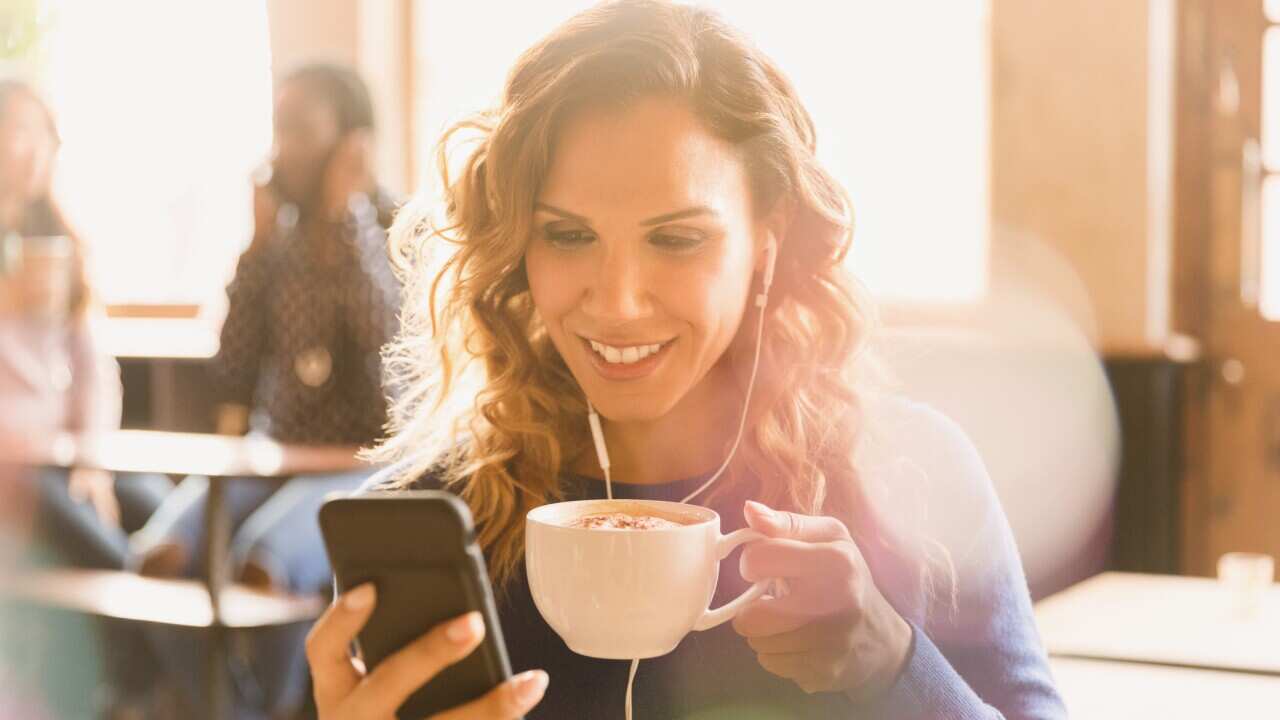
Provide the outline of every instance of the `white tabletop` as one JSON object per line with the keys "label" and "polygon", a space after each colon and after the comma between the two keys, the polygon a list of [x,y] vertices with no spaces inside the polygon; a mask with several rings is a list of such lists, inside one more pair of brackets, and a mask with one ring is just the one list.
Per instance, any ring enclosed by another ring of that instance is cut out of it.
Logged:
{"label": "white tabletop", "polygon": [[[0,597],[9,596],[60,608],[118,619],[200,628],[212,625],[215,619],[208,589],[196,580],[147,578],[129,572],[73,569],[55,569],[17,573],[0,579]],[[220,596],[219,623],[225,627],[252,628],[273,626],[315,619],[323,610],[326,602],[318,596],[298,596],[261,591],[242,585],[228,585]]]}
{"label": "white tabletop", "polygon": [[65,467],[87,467],[119,472],[154,473],[176,475],[203,475],[211,477],[289,477],[301,475],[340,472],[372,467],[358,459],[355,446],[292,445],[278,443],[265,437],[251,436],[231,436],[139,430],[121,430],[94,434],[60,434],[49,438],[39,446],[10,454],[32,463]]}
{"label": "white tabletop", "polygon": [[1241,616],[1234,607],[1232,594],[1214,579],[1121,573],[1103,573],[1037,603],[1036,617],[1045,645],[1051,655],[1125,660],[1245,671],[1280,675],[1280,584],[1267,589],[1260,608],[1250,616]]}
{"label": "white tabletop", "polygon": [[1208,718],[1230,718],[1234,720],[1274,720],[1280,716],[1280,678],[1272,676],[1108,661],[1054,657],[1049,663],[1072,720],[1133,720],[1141,718],[1158,718],[1162,720],[1204,720]]}
{"label": "white tabletop", "polygon": [[217,328],[205,320],[188,318],[128,318],[94,318],[94,331],[102,345],[103,352],[118,358],[153,358],[201,360],[213,357],[218,351],[219,340]]}

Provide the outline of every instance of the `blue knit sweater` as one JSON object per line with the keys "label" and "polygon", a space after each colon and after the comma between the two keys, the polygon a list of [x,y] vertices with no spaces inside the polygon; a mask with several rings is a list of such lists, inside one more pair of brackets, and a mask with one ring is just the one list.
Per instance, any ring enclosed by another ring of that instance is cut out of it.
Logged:
{"label": "blue knit sweater", "polygon": [[[925,538],[910,551],[886,541],[859,543],[880,590],[915,630],[908,662],[890,691],[871,706],[856,706],[840,693],[809,693],[761,668],[748,644],[728,625],[688,635],[672,654],[641,662],[634,691],[634,716],[639,720],[678,718],[755,720],[865,718],[903,719],[1053,719],[1065,717],[1035,625],[1025,579],[1009,526],[977,451],[956,424],[930,408],[895,398],[869,404],[857,458],[859,478],[888,526],[879,538]],[[551,675],[547,694],[529,718],[621,718],[629,663],[585,658],[572,653],[539,615],[523,577],[517,577],[499,597],[499,613],[514,672],[540,667]],[[678,500],[701,483],[701,477],[655,485],[614,484],[614,497]],[[724,560],[713,606],[722,604],[746,589],[735,554]],[[722,516],[722,533],[744,526],[741,498],[730,492],[711,506]],[[604,497],[603,481],[566,474],[567,499]],[[932,591],[920,584],[920,568],[930,563],[954,566],[955,584],[936,579]],[[382,486],[396,472],[393,467],[370,479],[367,488]],[[428,474],[412,485],[417,488],[437,488],[437,479]]]}

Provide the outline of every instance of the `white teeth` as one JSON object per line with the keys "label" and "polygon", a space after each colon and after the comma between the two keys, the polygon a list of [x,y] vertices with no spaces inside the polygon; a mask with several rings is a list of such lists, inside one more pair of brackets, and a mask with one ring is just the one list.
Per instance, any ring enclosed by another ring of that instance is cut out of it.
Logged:
{"label": "white teeth", "polygon": [[661,350],[662,344],[641,345],[622,348],[606,345],[590,339],[589,343],[593,350],[611,364],[632,364],[644,359]]}

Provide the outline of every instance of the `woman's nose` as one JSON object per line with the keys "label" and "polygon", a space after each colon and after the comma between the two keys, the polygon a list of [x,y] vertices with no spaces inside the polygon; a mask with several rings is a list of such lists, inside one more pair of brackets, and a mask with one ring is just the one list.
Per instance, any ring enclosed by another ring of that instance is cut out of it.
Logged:
{"label": "woman's nose", "polygon": [[584,311],[600,320],[622,322],[646,317],[651,310],[646,272],[640,258],[633,252],[625,248],[604,248],[593,278],[588,278]]}

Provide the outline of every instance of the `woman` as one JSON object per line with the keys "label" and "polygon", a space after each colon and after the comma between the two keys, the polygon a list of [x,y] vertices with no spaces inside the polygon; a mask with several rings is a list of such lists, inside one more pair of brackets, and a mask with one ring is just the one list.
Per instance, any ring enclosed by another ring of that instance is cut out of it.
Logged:
{"label": "woman", "polygon": [[[59,432],[87,432],[119,429],[122,390],[115,362],[100,352],[89,324],[91,299],[81,247],[52,197],[52,165],[60,141],[50,111],[31,87],[16,80],[0,80],[0,239],[7,262],[0,269],[0,396],[4,410],[0,415],[0,446],[17,449],[34,438],[39,441]],[[138,528],[160,503],[170,484],[165,478],[112,474],[78,467],[68,472],[40,473],[36,536],[67,561],[84,567],[123,569],[128,553],[127,532]]]}
{"label": "woman", "polygon": [[[237,435],[253,429],[285,443],[351,447],[352,452],[380,438],[387,418],[378,350],[392,337],[397,286],[383,248],[395,200],[373,180],[368,156],[374,117],[367,87],[352,69],[318,62],[295,69],[280,83],[275,106],[275,150],[270,181],[255,189],[255,233],[228,288],[228,314],[221,330],[219,351],[211,364],[211,379],[219,399],[218,432]],[[284,484],[246,479],[229,485],[226,496],[238,532],[234,542],[235,575],[248,583],[303,592],[327,590],[330,577],[314,515],[326,491],[356,488],[368,472],[356,472],[324,479],[304,478]],[[202,575],[206,480],[188,477],[133,542],[144,575]]]}
{"label": "woman", "polygon": [[[317,62],[294,69],[281,81],[276,95],[274,151],[270,181],[256,188],[255,233],[227,290],[229,307],[211,377],[220,399],[219,431],[230,435],[255,430],[287,444],[349,446],[352,454],[381,437],[386,418],[379,351],[392,338],[398,287],[385,253],[386,234],[395,200],[373,180],[371,150],[374,116],[369,91],[354,69]],[[278,481],[243,478],[225,486],[225,498],[235,530],[231,550],[234,575],[244,583],[302,594],[327,594],[331,589],[331,574],[315,516],[326,493],[356,489],[372,471],[366,470]],[[205,533],[206,479],[186,478],[132,542],[143,574],[199,576],[207,572],[200,549]],[[244,638],[251,672],[238,672],[237,718],[287,713],[306,700],[302,626],[292,626]],[[150,636],[197,707],[204,705],[204,688],[189,634],[157,630]]]}
{"label": "woman", "polygon": [[[730,454],[728,471],[694,500],[718,510],[727,531],[747,524],[770,537],[723,565],[715,605],[759,579],[785,577],[790,593],[758,600],[729,625],[687,637],[672,654],[644,662],[635,685],[635,717],[966,717],[1063,718],[1036,631],[1016,548],[979,458],[959,428],[928,408],[872,393],[864,349],[872,328],[872,310],[842,269],[852,232],[846,194],[814,158],[814,127],[788,80],[772,62],[712,13],[652,0],[627,0],[586,10],[526,52],[510,72],[501,107],[461,126],[479,133],[479,142],[448,189],[447,224],[435,228],[424,211],[402,214],[392,232],[407,287],[402,338],[388,365],[405,391],[391,419],[395,433],[377,457],[396,462],[375,480],[378,487],[444,487],[458,493],[472,509],[498,594],[501,622],[517,677],[447,718],[617,717],[628,680],[628,664],[575,656],[534,609],[522,570],[524,515],[545,502],[605,496],[588,425],[588,401],[603,417],[615,497],[678,500],[698,491]],[[314,626],[307,646],[321,718],[389,717],[409,693],[477,645],[484,630],[471,615],[444,624],[365,676],[346,649],[377,601],[369,585],[348,591]],[[959,534],[918,521],[929,504],[966,519]],[[425,242],[454,243],[457,252],[439,274],[427,270]],[[763,288],[773,246],[777,268],[763,309],[751,301]],[[758,327],[761,331],[758,380],[750,394]],[[743,416],[748,431],[732,453]]]}
{"label": "woman", "polygon": [[[0,246],[4,251],[0,282],[0,464],[22,456],[57,433],[118,430],[121,416],[121,385],[115,361],[101,353],[90,326],[91,296],[79,241],[70,230],[52,196],[52,165],[60,142],[51,113],[32,88],[14,79],[0,81]],[[24,554],[33,561],[109,570],[124,570],[129,553],[128,533],[142,526],[172,486],[163,476],[108,473],[88,468],[58,469],[0,468],[0,481],[10,486],[0,489],[0,522],[30,524],[31,545]],[[105,625],[99,647],[122,704],[145,692],[155,669],[142,639],[125,628]],[[0,526],[0,539],[29,534]],[[83,637],[62,638],[83,653]],[[34,625],[15,627],[15,647],[23,632]],[[30,651],[22,653],[21,668],[30,666]],[[60,687],[66,698],[77,694]],[[85,689],[84,697],[101,690]]]}

